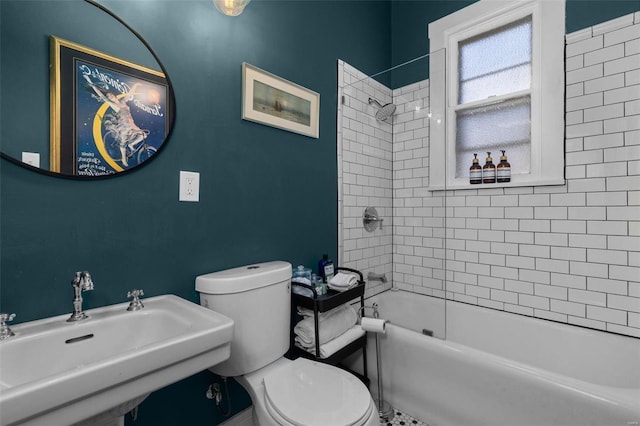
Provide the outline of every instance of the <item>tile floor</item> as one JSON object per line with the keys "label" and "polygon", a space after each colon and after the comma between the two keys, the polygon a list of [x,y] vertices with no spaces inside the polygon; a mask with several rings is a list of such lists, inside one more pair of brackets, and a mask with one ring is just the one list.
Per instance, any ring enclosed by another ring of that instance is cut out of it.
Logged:
{"label": "tile floor", "polygon": [[386,420],[381,417],[380,425],[383,426],[429,426],[428,424],[421,421],[417,420],[406,414],[398,410],[394,410],[394,417]]}

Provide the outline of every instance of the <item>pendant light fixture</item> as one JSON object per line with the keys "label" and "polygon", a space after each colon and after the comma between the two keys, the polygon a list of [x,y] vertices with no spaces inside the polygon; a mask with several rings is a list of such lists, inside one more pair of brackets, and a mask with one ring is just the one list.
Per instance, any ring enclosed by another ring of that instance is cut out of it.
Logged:
{"label": "pendant light fixture", "polygon": [[246,6],[251,0],[213,0],[214,5],[219,11],[225,15],[230,16],[237,16],[241,14]]}

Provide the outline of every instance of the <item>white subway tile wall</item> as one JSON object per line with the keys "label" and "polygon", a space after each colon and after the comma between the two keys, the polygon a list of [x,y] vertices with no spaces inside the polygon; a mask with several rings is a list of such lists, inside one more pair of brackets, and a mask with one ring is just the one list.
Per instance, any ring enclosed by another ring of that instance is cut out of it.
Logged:
{"label": "white subway tile wall", "polygon": [[[377,107],[369,103],[369,97],[383,105],[392,101],[392,91],[344,62],[338,61],[338,78],[341,96],[338,102],[338,222],[339,232],[338,265],[358,269],[366,276],[370,272],[387,275],[387,284],[380,281],[370,281],[367,285],[367,295],[375,294],[390,288],[392,276],[392,235],[393,231],[392,198],[393,177],[392,122],[378,122],[375,118]],[[365,208],[370,206],[375,207],[383,225],[372,232],[365,231],[362,219]]]}
{"label": "white subway tile wall", "polygon": [[[428,119],[429,83],[425,81],[391,91],[343,63],[345,103],[342,108],[338,156],[342,170],[340,186],[345,198],[341,202],[341,264],[361,269],[392,273],[394,287],[522,314],[640,337],[640,130],[640,11],[566,36],[566,57],[566,186],[478,189],[428,192],[429,139]],[[392,126],[376,123],[366,99],[373,94],[398,105]],[[363,208],[377,202],[384,212],[383,232],[365,233],[360,220]],[[389,288],[374,282],[368,293],[373,294]]]}

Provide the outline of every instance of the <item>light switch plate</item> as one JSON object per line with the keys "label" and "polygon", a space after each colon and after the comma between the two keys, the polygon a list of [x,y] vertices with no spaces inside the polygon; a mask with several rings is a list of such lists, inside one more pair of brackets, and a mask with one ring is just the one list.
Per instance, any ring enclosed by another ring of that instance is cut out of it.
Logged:
{"label": "light switch plate", "polygon": [[31,152],[22,152],[22,162],[30,165],[34,167],[40,167],[40,155],[39,153]]}

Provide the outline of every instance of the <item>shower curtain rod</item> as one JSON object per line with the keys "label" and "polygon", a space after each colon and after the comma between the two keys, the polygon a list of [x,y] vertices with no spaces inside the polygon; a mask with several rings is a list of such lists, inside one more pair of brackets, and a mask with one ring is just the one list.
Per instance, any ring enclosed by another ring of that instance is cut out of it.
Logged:
{"label": "shower curtain rod", "polygon": [[405,62],[392,67],[383,71],[373,74],[361,79],[354,82],[348,85],[349,86],[360,82],[377,76],[394,70],[401,67],[412,63],[430,56],[433,53],[428,53],[421,56],[412,59]]}

